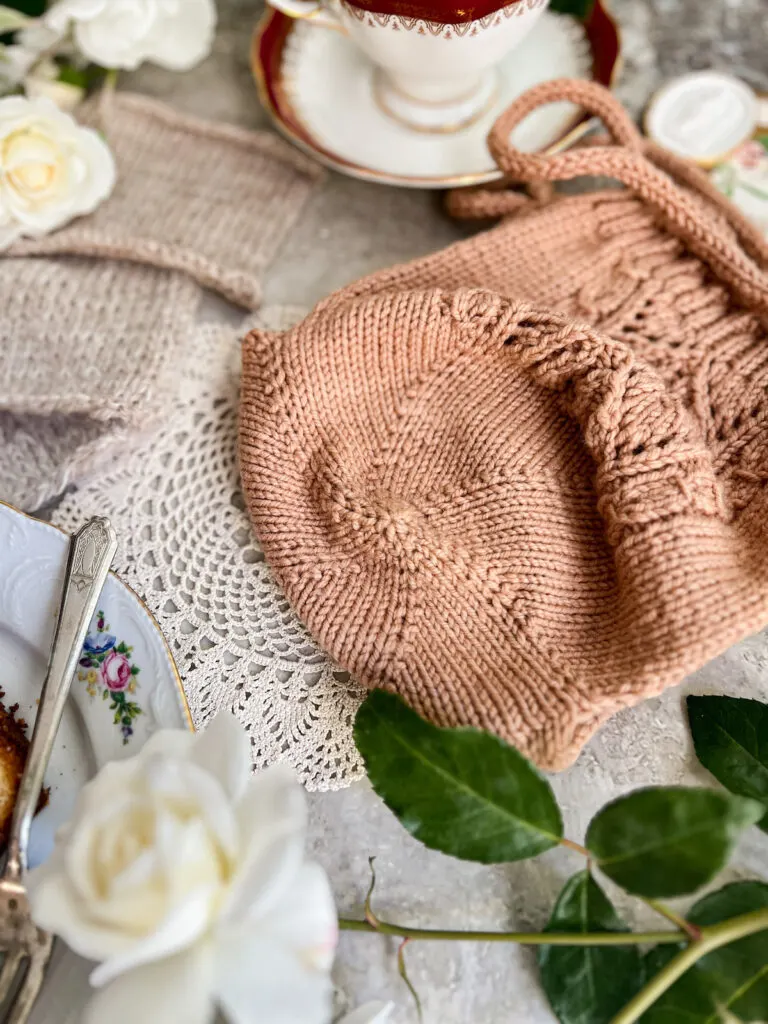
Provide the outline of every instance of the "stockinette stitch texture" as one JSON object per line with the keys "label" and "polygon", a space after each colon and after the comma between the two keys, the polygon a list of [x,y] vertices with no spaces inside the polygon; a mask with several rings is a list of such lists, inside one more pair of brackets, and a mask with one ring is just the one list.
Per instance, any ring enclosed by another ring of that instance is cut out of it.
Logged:
{"label": "stockinette stitch texture", "polygon": [[[281,335],[255,331],[245,340],[241,448],[244,489],[262,548],[301,617],[330,653],[366,685],[397,689],[410,704],[441,724],[473,724],[498,732],[544,768],[566,767],[595,729],[615,711],[661,691],[768,621],[766,482],[768,478],[768,250],[759,235],[713,191],[697,170],[648,146],[609,94],[585,83],[558,82],[535,88],[509,109],[491,134],[491,149],[510,177],[531,182],[532,201],[504,191],[457,196],[452,203],[465,214],[511,213],[502,226],[421,261],[372,276],[325,300],[303,324]],[[536,104],[569,97],[602,116],[615,142],[550,158],[518,153],[508,144],[509,132]],[[628,189],[554,199],[547,182],[586,173],[616,176]]]}
{"label": "stockinette stitch texture", "polygon": [[18,240],[0,259],[0,498],[33,512],[67,488],[103,472],[164,423],[188,372],[188,341],[197,321],[203,286],[251,310],[259,306],[262,277],[323,172],[275,137],[185,116],[160,103],[137,95],[105,92],[87,102],[77,113],[84,122],[105,132],[119,168],[115,191],[99,209],[44,237]]}

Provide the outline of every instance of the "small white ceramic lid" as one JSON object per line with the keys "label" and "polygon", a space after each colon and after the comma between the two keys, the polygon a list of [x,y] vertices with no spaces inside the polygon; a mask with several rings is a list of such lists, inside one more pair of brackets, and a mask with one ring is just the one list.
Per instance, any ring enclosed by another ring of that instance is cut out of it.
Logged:
{"label": "small white ceramic lid", "polygon": [[656,93],[647,112],[645,125],[648,135],[658,143],[671,151],[705,165],[712,165],[724,158],[754,133],[758,120],[759,98],[746,83],[729,74],[713,71],[703,71],[688,74],[672,80]]}

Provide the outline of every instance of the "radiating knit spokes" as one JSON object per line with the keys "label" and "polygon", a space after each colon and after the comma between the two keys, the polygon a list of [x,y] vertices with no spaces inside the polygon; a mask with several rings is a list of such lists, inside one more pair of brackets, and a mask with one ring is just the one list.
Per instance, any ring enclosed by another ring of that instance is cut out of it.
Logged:
{"label": "radiating knit spokes", "polygon": [[[479,723],[506,735],[544,766],[564,765],[606,713],[657,687],[691,652],[691,629],[695,629],[699,652],[719,639],[701,628],[718,579],[732,578],[742,557],[710,452],[694,415],[649,365],[620,340],[556,314],[482,290],[434,290],[377,294],[321,309],[292,332],[246,342],[241,451],[246,492],[261,542],[295,608],[326,649],[363,683],[392,687],[438,721]],[[685,566],[690,558],[704,560],[703,572],[689,579]],[[703,604],[693,597],[699,585],[707,594]]]}
{"label": "radiating knit spokes", "polygon": [[[438,722],[475,724],[498,731],[544,767],[564,767],[610,713],[662,690],[768,621],[768,324],[768,243],[713,188],[701,171],[645,142],[610,93],[587,83],[543,83],[513,105],[491,133],[490,148],[512,180],[527,183],[535,201],[500,190],[458,194],[452,207],[463,215],[509,215],[501,225],[416,262],[373,275],[328,298],[306,322],[257,357],[246,345],[242,456],[250,510],[268,558],[278,567],[292,602],[322,643],[366,684],[392,687]],[[614,141],[555,156],[514,151],[509,131],[538,104],[568,99],[602,116]],[[627,188],[556,198],[549,183],[582,174],[606,174]]]}

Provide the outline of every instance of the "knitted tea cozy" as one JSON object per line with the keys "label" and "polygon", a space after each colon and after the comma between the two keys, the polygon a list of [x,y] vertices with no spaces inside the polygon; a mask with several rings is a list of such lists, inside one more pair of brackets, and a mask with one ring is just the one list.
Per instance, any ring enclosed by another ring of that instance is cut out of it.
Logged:
{"label": "knitted tea cozy", "polygon": [[[330,653],[365,684],[395,689],[416,708],[441,724],[472,724],[496,731],[545,768],[566,767],[596,728],[618,709],[661,691],[768,621],[768,555],[765,482],[768,478],[768,283],[766,243],[693,170],[649,148],[609,94],[589,85],[559,82],[532,89],[503,116],[489,140],[496,159],[512,177],[533,182],[534,201],[500,192],[458,197],[464,212],[515,211],[501,227],[424,260],[373,276],[327,299],[296,329],[280,334],[253,332],[245,341],[240,456],[248,504],[263,549],[301,617]],[[551,157],[517,153],[508,144],[509,131],[535,104],[569,97],[601,115],[617,142]],[[554,200],[544,182],[586,173],[614,176],[628,189]]]}

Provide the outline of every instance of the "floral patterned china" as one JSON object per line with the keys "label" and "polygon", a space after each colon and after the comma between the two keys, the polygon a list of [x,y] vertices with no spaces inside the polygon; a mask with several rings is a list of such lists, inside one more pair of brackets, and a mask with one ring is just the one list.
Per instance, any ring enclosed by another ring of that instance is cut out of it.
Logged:
{"label": "floral patterned china", "polygon": [[712,172],[712,177],[717,187],[735,203],[763,232],[768,238],[768,123],[763,123],[759,128],[754,138],[745,142],[734,151],[727,160],[715,167]]}
{"label": "floral patterned china", "polygon": [[[190,728],[191,722],[175,664],[156,622],[137,596],[113,574],[109,576],[87,638],[46,777],[51,800],[34,821],[30,844],[30,864],[35,866],[48,856],[56,828],[71,817],[78,791],[86,780],[104,763],[136,754],[148,737],[159,728]],[[6,705],[19,704],[18,716],[31,725],[33,720],[49,654],[68,549],[68,536],[51,525],[33,519],[0,503],[0,684]]]}

